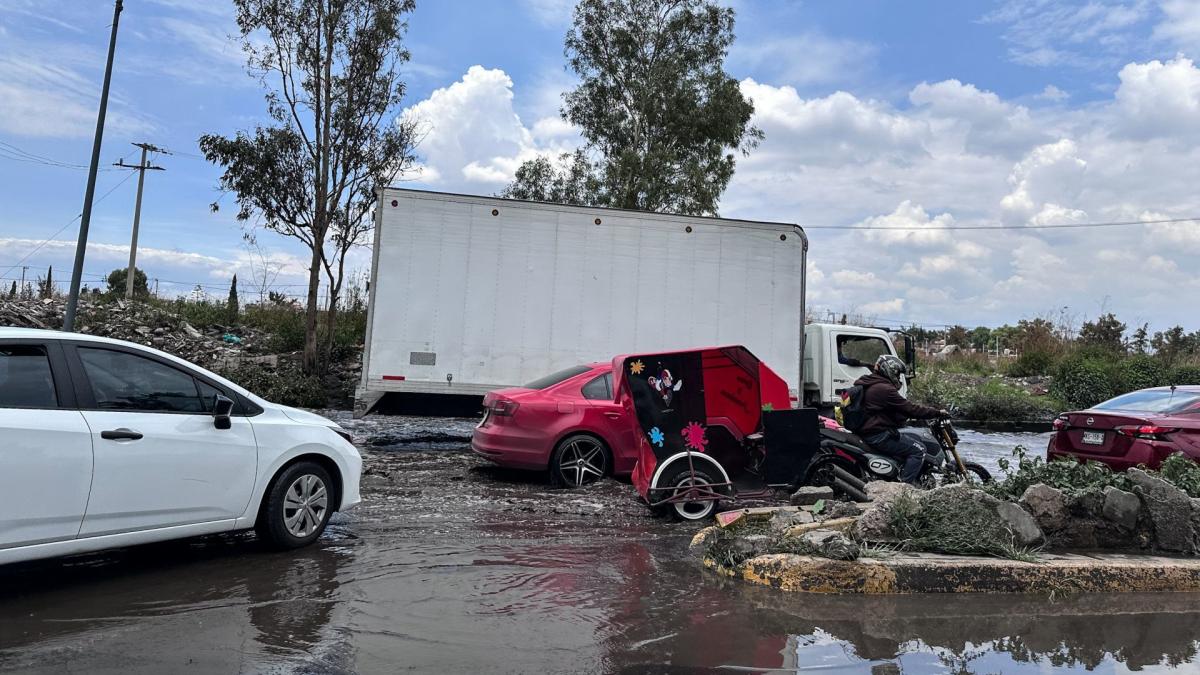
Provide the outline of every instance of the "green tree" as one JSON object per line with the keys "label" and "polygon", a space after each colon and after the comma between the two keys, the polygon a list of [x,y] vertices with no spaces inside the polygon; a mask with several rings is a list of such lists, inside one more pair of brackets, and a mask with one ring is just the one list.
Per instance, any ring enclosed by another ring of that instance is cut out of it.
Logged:
{"label": "green tree", "polygon": [[1051,352],[1055,350],[1061,345],[1056,335],[1054,326],[1049,320],[1042,318],[1036,318],[1031,320],[1020,320],[1017,326],[1015,346],[1022,352],[1033,351]]}
{"label": "green tree", "polygon": [[1124,336],[1126,325],[1118,320],[1113,313],[1108,313],[1099,317],[1093,322],[1086,322],[1082,324],[1079,335],[1079,342],[1084,345],[1100,348],[1115,353],[1122,353],[1126,351]]}
{"label": "green tree", "polygon": [[973,329],[970,333],[969,341],[972,347],[978,350],[985,350],[991,347],[992,331],[988,327],[980,326]]}
{"label": "green tree", "polygon": [[1137,354],[1147,354],[1149,344],[1148,327],[1148,323],[1143,323],[1139,328],[1135,330],[1129,344],[1130,350]]}
{"label": "green tree", "polygon": [[236,323],[239,315],[239,299],[237,287],[237,276],[235,273],[232,278],[227,303],[227,311],[229,323]]}
{"label": "green tree", "polygon": [[964,348],[968,345],[970,340],[968,332],[966,328],[960,325],[956,325],[947,329],[945,337],[947,344],[952,344]]}
{"label": "green tree", "polygon": [[406,88],[400,70],[410,57],[402,42],[407,29],[405,17],[414,7],[414,0],[233,0],[249,69],[267,87],[266,102],[271,122],[230,138],[212,133],[198,139],[205,158],[223,168],[219,187],[236,195],[239,221],[258,217],[267,228],[300,241],[311,251],[305,315],[303,366],[306,374],[318,370],[320,358],[317,329],[322,272],[328,287],[327,336],[333,336],[347,253],[370,233],[377,188],[384,187],[412,165],[416,124],[399,116]]}
{"label": "green tree", "polygon": [[543,155],[525,162],[516,170],[514,181],[500,194],[506,198],[579,205],[592,205],[599,186],[586,155],[581,149],[572,153],[562,153],[555,162]]}
{"label": "green tree", "polygon": [[[127,281],[127,267],[123,267],[112,270],[106,277],[107,291],[110,295],[124,297]],[[144,297],[149,295],[147,276],[143,270],[135,267],[134,274],[134,297]]]}
{"label": "green tree", "polygon": [[569,65],[581,82],[565,96],[562,117],[582,130],[586,148],[553,164],[545,160],[531,160],[519,169],[515,180],[500,194],[511,197],[557,196],[565,201],[649,211],[688,214],[717,214],[719,200],[735,170],[737,150],[746,155],[764,136],[750,124],[754,104],[741,93],[738,81],[724,71],[724,60],[734,39],[734,11],[711,0],[580,0],[575,8],[573,24],[565,39],[565,51]]}
{"label": "green tree", "polygon": [[1169,365],[1174,363],[1182,356],[1189,352],[1190,342],[1189,338],[1182,326],[1177,325],[1163,332],[1156,332],[1151,340],[1151,345],[1155,351],[1156,355]]}
{"label": "green tree", "polygon": [[52,266],[48,268],[47,275],[41,285],[40,294],[41,298],[49,298],[53,297],[54,289],[52,274]]}

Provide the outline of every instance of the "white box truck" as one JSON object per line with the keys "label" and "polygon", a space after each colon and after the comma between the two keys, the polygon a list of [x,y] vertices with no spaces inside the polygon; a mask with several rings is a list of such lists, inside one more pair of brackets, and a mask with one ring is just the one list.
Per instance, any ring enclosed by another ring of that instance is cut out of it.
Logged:
{"label": "white box truck", "polygon": [[[804,231],[794,224],[671,215],[391,188],[381,189],[376,207],[366,340],[356,414],[366,414],[386,392],[480,396],[491,389],[519,385],[568,366],[610,360],[616,354],[742,343],[785,378],[798,401],[803,391],[806,243]],[[808,359],[808,378],[819,388],[832,388],[838,358]],[[823,350],[837,343],[826,330],[820,340]],[[805,391],[805,400],[833,398]],[[813,373],[813,368],[830,369],[828,379]],[[882,330],[856,329],[884,336]]]}

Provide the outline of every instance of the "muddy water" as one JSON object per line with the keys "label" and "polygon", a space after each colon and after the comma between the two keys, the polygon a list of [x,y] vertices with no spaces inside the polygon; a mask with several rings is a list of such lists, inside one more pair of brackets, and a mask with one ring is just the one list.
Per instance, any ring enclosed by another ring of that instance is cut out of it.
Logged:
{"label": "muddy water", "polygon": [[[354,424],[369,465],[363,506],[335,518],[325,536],[313,547],[285,554],[264,551],[248,536],[225,536],[0,569],[0,670],[10,672],[219,672],[388,673],[401,671],[493,673],[562,672],[676,673],[733,672],[1013,673],[1095,669],[1099,672],[1197,670],[1200,606],[1198,596],[1083,596],[1059,599],[996,596],[837,598],[787,595],[714,577],[686,557],[686,544],[694,528],[651,519],[627,485],[611,480],[575,494],[553,490],[527,475],[482,467],[457,441],[471,422],[379,419]],[[963,433],[966,451],[992,463],[1019,441],[1034,448],[1038,437]]]}

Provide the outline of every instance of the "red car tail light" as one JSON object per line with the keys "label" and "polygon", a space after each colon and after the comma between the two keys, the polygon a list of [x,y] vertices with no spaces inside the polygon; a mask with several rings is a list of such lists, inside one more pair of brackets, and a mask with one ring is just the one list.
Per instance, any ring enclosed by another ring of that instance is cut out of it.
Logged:
{"label": "red car tail light", "polygon": [[1165,427],[1154,425],[1130,425],[1126,426],[1119,426],[1114,430],[1119,434],[1130,437],[1148,440],[1166,440],[1163,436],[1179,431],[1178,428]]}
{"label": "red car tail light", "polygon": [[1054,431],[1060,431],[1064,429],[1068,426],[1068,419],[1066,415],[1061,415],[1053,421],[1052,427]]}
{"label": "red car tail light", "polygon": [[495,399],[491,405],[491,413],[497,416],[511,416],[515,414],[519,406],[518,402],[508,399]]}

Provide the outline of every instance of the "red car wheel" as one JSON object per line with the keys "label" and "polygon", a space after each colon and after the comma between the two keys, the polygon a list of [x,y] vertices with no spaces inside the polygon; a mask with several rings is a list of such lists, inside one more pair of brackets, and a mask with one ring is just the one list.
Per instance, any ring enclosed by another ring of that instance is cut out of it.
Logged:
{"label": "red car wheel", "polygon": [[593,436],[582,434],[575,434],[560,441],[553,454],[550,466],[552,482],[556,485],[568,488],[578,488],[596,481],[609,473],[611,464],[608,450],[603,443]]}

